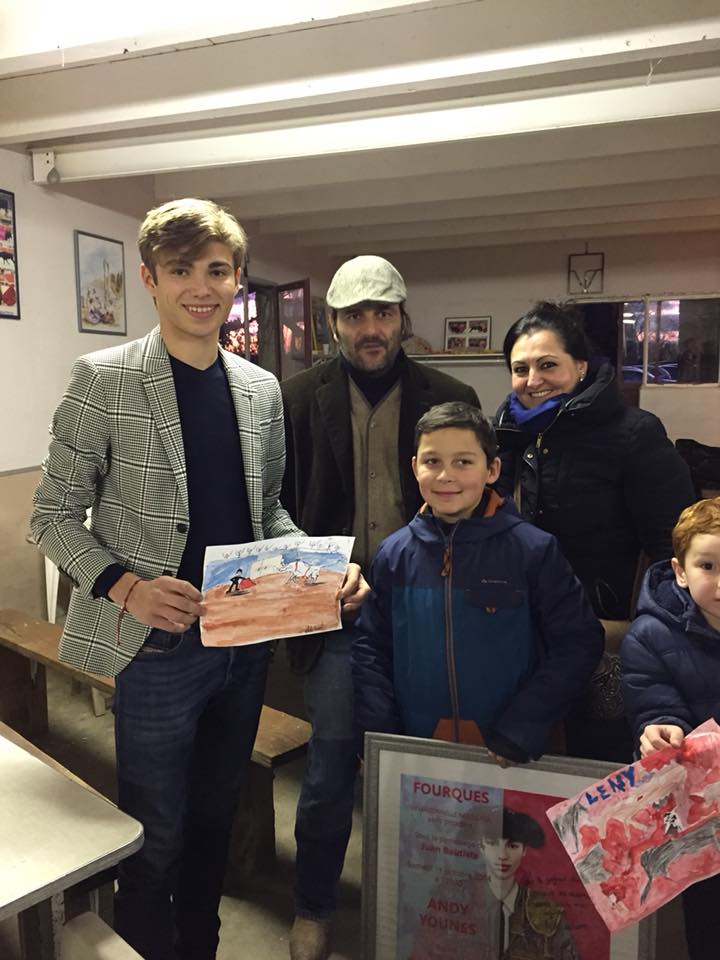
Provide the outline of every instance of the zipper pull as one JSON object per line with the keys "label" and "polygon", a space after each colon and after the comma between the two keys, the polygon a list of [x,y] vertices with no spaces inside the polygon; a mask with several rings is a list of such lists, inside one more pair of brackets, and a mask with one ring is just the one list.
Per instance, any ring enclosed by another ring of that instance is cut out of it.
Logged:
{"label": "zipper pull", "polygon": [[448,544],[443,553],[443,559],[441,573],[441,577],[448,577],[451,572],[452,559],[451,554],[451,546]]}

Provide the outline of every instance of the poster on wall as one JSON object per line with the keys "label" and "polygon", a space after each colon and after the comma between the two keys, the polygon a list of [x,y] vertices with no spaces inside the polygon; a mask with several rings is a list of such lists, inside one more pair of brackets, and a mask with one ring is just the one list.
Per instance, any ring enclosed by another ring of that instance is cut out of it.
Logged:
{"label": "poster on wall", "polygon": [[20,319],[20,302],[17,260],[17,235],[15,201],[13,193],[0,189],[0,317],[10,319]]}
{"label": "poster on wall", "polygon": [[78,327],[80,332],[97,333],[125,336],[127,331],[126,320],[124,250],[122,242],[75,229],[76,292],[78,313]]}
{"label": "poster on wall", "polygon": [[502,770],[481,748],[391,735],[367,734],[365,752],[365,814],[363,880],[364,960],[511,960],[515,958],[577,960],[649,960],[654,954],[654,921],[652,917],[616,933],[609,932],[546,816],[546,810],[612,771],[608,764],[555,757]]}

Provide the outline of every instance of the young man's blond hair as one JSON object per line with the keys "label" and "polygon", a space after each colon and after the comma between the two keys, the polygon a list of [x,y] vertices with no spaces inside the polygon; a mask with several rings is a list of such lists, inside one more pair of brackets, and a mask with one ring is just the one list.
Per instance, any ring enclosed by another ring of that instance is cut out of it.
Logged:
{"label": "young man's blond hair", "polygon": [[245,260],[248,243],[246,234],[234,216],[212,201],[193,198],[187,198],[168,202],[148,212],[139,230],[138,245],[141,259],[156,281],[157,254],[163,250],[182,251],[190,261],[196,259],[207,242],[215,241],[225,244],[231,252],[235,269],[242,266]]}

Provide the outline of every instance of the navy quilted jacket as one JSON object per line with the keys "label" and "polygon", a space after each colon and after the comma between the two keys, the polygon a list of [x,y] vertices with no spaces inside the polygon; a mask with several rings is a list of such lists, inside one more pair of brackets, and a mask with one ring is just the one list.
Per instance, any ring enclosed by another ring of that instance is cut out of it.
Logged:
{"label": "navy quilted jacket", "polygon": [[720,723],[720,633],[708,625],[687,590],[678,586],[669,561],[662,561],[650,566],[643,583],[639,601],[638,614],[624,639],[621,652],[624,693],[627,713],[637,739],[648,724],[665,723],[679,725],[687,733],[711,717]]}
{"label": "navy quilted jacket", "polygon": [[441,719],[458,733],[460,719],[476,724],[491,749],[499,737],[518,748],[528,758],[542,755],[548,734],[587,684],[602,651],[602,630],[581,587],[553,537],[519,518],[512,504],[506,505],[493,493],[494,514],[462,520],[450,528],[441,526],[430,513],[419,512],[411,522],[382,542],[371,569],[372,594],[363,605],[353,649],[356,723],[359,729],[432,738]]}

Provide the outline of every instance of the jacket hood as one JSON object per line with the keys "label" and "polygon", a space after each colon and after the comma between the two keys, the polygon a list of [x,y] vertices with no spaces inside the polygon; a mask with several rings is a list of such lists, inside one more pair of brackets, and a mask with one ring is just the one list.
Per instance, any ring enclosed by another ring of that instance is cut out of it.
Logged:
{"label": "jacket hood", "polygon": [[648,569],[642,585],[638,603],[637,615],[649,614],[672,628],[694,633],[712,640],[714,644],[718,642],[718,634],[708,624],[687,590],[678,586],[670,560],[664,560],[654,564]]}
{"label": "jacket hood", "polygon": [[[615,369],[609,361],[600,357],[594,357],[589,360],[588,370],[582,389],[569,397],[563,405],[561,412],[569,411],[576,415],[590,415],[594,418],[601,419],[611,416],[624,404],[617,388]],[[510,409],[510,393],[498,409],[496,420],[498,428],[517,428]]]}
{"label": "jacket hood", "polygon": [[491,491],[488,505],[490,510],[486,509],[484,516],[476,514],[467,519],[460,520],[450,528],[440,522],[425,505],[410,522],[409,527],[413,535],[422,542],[444,544],[451,538],[454,544],[466,542],[478,543],[491,538],[525,521],[519,516],[513,503],[507,498],[501,498],[495,491]]}

